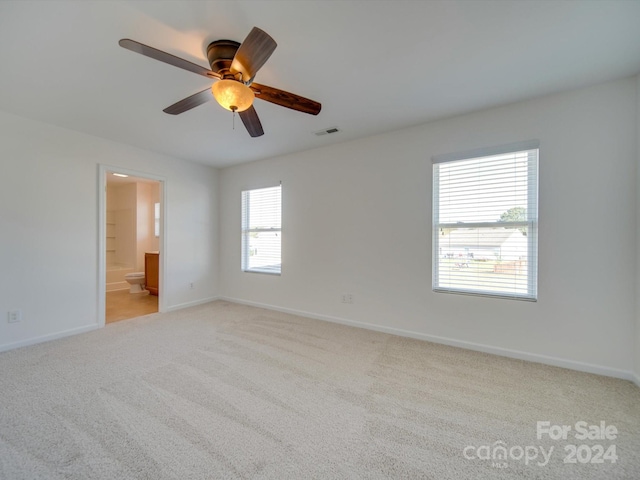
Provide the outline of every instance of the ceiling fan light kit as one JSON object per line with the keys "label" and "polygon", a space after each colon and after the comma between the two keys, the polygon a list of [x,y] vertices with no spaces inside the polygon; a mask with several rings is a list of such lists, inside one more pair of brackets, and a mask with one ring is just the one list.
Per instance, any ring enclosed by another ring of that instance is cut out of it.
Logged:
{"label": "ceiling fan light kit", "polygon": [[224,108],[233,112],[242,112],[251,107],[255,96],[252,90],[242,83],[235,80],[228,79],[224,79],[213,83],[211,90],[216,101]]}
{"label": "ceiling fan light kit", "polygon": [[120,46],[134,52],[212,79],[217,79],[210,88],[192,95],[164,109],[165,113],[176,115],[185,112],[214,98],[224,108],[233,112],[238,112],[243,123],[251,137],[257,137],[264,134],[261,123],[253,104],[255,98],[308,114],[317,115],[321,109],[321,103],[278,89],[253,83],[256,74],[269,58],[278,45],[264,30],[254,27],[242,43],[229,40],[220,40],[212,42],[207,49],[207,57],[211,66],[210,70],[165,52],[129,39],[123,39],[118,42]]}

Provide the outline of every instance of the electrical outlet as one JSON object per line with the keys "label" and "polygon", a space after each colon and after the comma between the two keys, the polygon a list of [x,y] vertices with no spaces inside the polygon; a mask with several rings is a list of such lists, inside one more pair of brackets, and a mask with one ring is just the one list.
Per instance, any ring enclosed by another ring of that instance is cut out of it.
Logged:
{"label": "electrical outlet", "polygon": [[353,304],[354,302],[354,295],[352,294],[348,294],[344,293],[346,294],[342,294],[341,301],[346,304]]}
{"label": "electrical outlet", "polygon": [[8,316],[8,323],[16,323],[21,321],[22,319],[22,312],[19,308],[15,310],[9,311]]}

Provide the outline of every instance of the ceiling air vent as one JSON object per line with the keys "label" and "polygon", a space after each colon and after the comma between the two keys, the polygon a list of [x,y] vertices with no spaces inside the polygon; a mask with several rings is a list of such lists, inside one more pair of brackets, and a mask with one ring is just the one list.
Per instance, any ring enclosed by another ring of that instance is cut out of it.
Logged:
{"label": "ceiling air vent", "polygon": [[315,132],[315,135],[319,136],[336,133],[340,131],[338,128],[339,127],[331,127],[329,128],[328,128]]}

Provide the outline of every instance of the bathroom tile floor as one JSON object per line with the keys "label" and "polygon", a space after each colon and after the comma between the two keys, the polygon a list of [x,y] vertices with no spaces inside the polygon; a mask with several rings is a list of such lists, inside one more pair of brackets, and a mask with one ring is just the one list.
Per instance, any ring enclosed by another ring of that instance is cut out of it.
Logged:
{"label": "bathroom tile floor", "polygon": [[158,312],[158,297],[154,295],[144,294],[130,294],[128,290],[111,291],[106,293],[106,324]]}

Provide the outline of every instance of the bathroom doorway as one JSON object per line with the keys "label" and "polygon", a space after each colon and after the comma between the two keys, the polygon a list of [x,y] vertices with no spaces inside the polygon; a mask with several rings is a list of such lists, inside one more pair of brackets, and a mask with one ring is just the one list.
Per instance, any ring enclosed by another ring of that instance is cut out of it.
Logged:
{"label": "bathroom doorway", "polygon": [[164,230],[163,213],[164,181],[141,173],[115,168],[100,166],[100,182],[104,187],[100,196],[100,263],[99,322],[104,325],[161,311],[161,299],[163,294],[162,281],[163,234]]}

